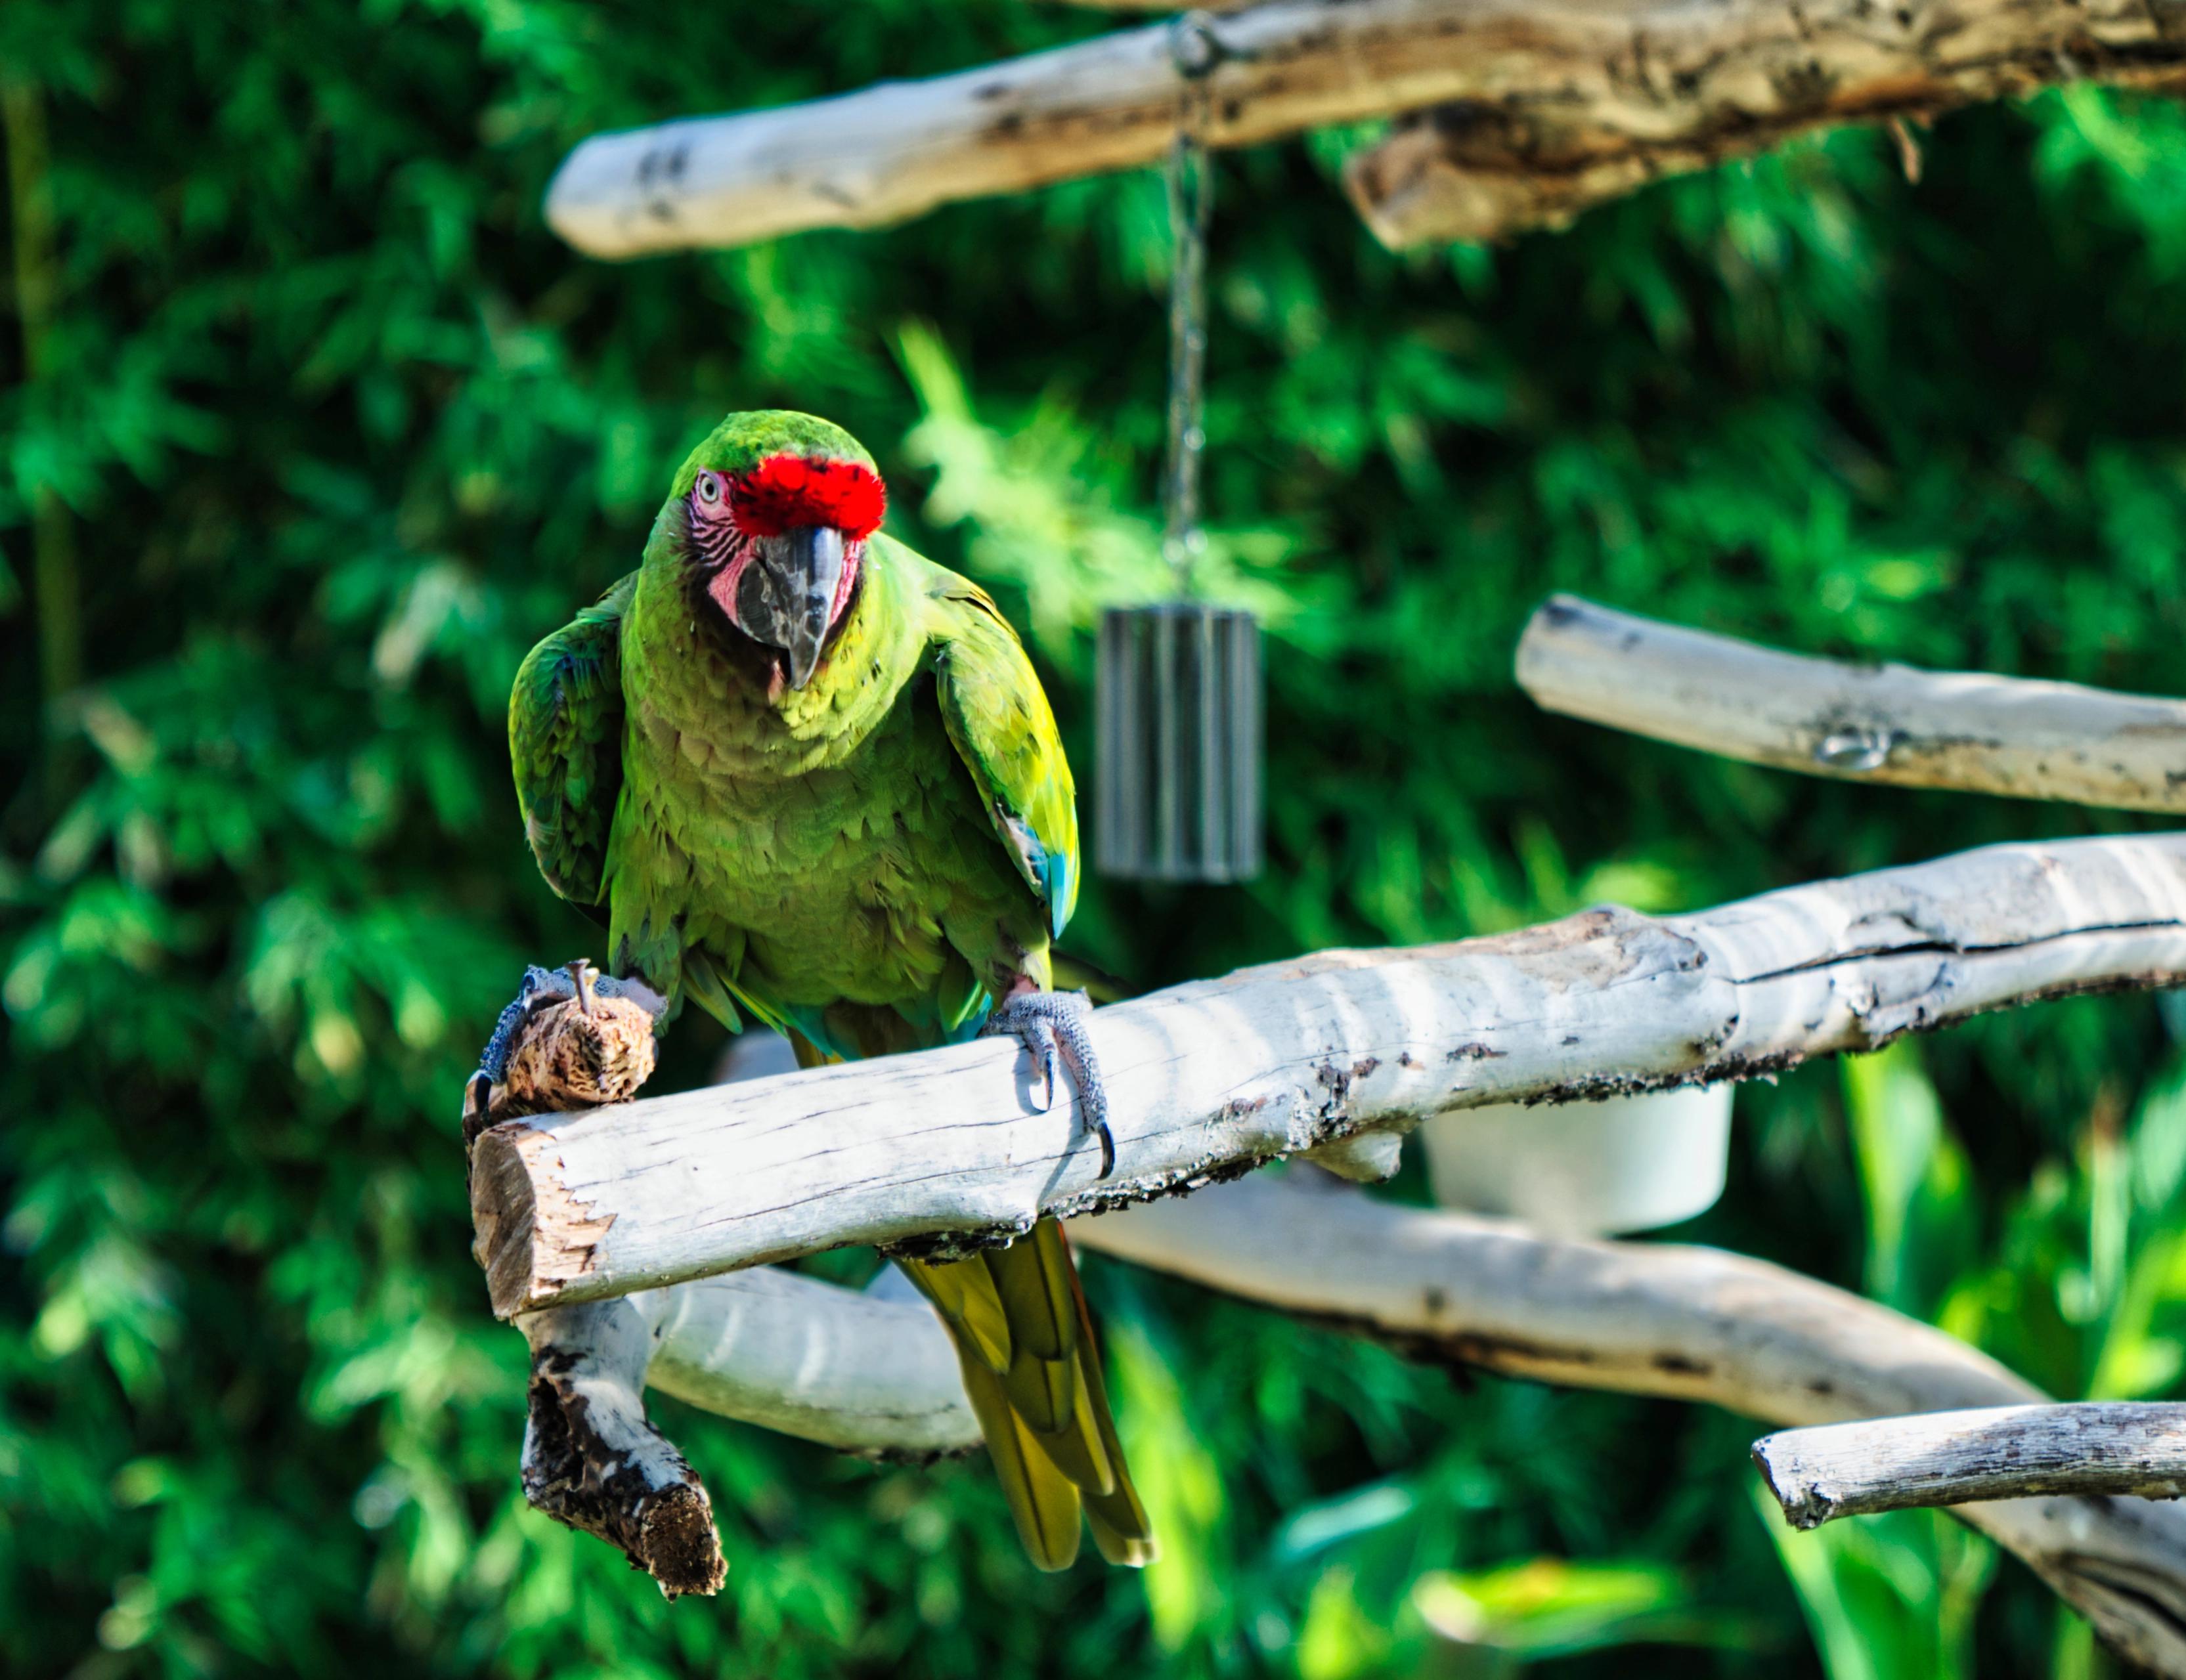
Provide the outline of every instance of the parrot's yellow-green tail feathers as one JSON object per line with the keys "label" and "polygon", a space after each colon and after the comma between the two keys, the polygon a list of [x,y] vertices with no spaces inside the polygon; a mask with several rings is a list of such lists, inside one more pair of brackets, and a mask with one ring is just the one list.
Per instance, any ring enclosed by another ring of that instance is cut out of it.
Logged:
{"label": "parrot's yellow-green tail feathers", "polygon": [[[1118,1471],[1113,1489],[1101,1494],[1088,1493],[1085,1499],[1087,1520],[1101,1556],[1113,1565],[1143,1568],[1157,1560],[1160,1552],[1146,1512],[1124,1468],[1124,1461],[1096,1356],[1084,1364],[1091,1412],[1103,1448]],[[1069,1278],[1086,1345],[1091,1346],[1090,1320],[1073,1268]]]}
{"label": "parrot's yellow-green tail feathers", "polygon": [[1025,1549],[1036,1567],[1049,1573],[1068,1569],[1076,1559],[1080,1542],[1080,1499],[1078,1489],[1057,1468],[1012,1408],[995,1375],[972,1349],[960,1344],[960,1362],[967,1391]]}
{"label": "parrot's yellow-green tail feathers", "polygon": [[1114,1565],[1135,1568],[1146,1567],[1159,1560],[1159,1544],[1147,1531],[1146,1515],[1134,1495],[1129,1500],[1128,1510],[1118,1513],[1128,1526],[1120,1527],[1104,1518],[1096,1503],[1088,1503],[1085,1514],[1098,1550],[1105,1560]]}
{"label": "parrot's yellow-green tail feathers", "polygon": [[1027,1551],[1038,1568],[1067,1569],[1079,1553],[1081,1507],[1102,1556],[1112,1563],[1138,1567],[1152,1561],[1157,1554],[1145,1510],[1131,1486],[1105,1394],[1090,1319],[1060,1225],[1044,1219],[1019,1243],[955,1262],[905,1262],[905,1270],[939,1311],[956,1342],[967,1393]]}

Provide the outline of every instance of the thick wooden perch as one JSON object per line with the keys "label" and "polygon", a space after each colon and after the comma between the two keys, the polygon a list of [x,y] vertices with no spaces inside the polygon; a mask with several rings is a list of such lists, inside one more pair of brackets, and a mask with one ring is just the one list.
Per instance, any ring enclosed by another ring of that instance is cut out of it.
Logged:
{"label": "thick wooden perch", "polygon": [[2178,814],[2186,812],[2186,702],[1984,674],[1931,672],[1896,664],[1859,665],[1783,652],[1612,610],[1561,595],[1533,613],[1516,655],[1517,683],[1544,708],[1736,759],[1824,776]]}
{"label": "thick wooden perch", "polygon": [[[1727,0],[1704,7],[1657,0],[1280,0],[1210,19],[1192,39],[1210,48],[1205,134],[1214,146],[1246,145],[1316,127],[1440,107],[1435,117],[1364,157],[1351,171],[1348,190],[1385,241],[1495,237],[1552,222],[1658,176],[1752,151],[1805,128],[1922,115],[2075,77],[2157,83],[2186,74],[2186,4],[2172,0],[1920,0],[1880,9],[1862,0]],[[548,191],[548,221],[580,250],[608,257],[748,243],[810,227],[883,226],[955,201],[1144,165],[1161,157],[1176,130],[1182,97],[1174,27],[1166,22],[929,81],[888,83],[832,99],[594,137],[571,153]]]}
{"label": "thick wooden perch", "polygon": [[1959,1506],[1978,1501],[2065,1493],[2175,1499],[2186,1493],[2186,1404],[2112,1402],[1997,1407],[1797,1429],[1767,1436],[1754,1444],[1753,1458],[1792,1526],[1808,1530],[1838,1517],[1925,1506]]}
{"label": "thick wooden perch", "polygon": [[1108,1179],[1073,1100],[1037,1110],[1029,1059],[1011,1042],[995,1039],[567,1115],[508,1122],[479,1135],[472,1168],[475,1249],[501,1314],[591,1300],[853,1243],[958,1248],[1013,1239],[1044,1212],[1065,1217],[1197,1188],[1281,1156],[1474,1104],[1557,1100],[1750,1076],[2035,998],[2186,980],[2186,834],[1988,848],[1920,865],[1800,887],[1690,916],[1655,919],[1612,907],[1509,935],[1410,949],[1333,952],[1245,971],[1095,1011],[1090,1026],[1105,1074],[1118,1161]]}

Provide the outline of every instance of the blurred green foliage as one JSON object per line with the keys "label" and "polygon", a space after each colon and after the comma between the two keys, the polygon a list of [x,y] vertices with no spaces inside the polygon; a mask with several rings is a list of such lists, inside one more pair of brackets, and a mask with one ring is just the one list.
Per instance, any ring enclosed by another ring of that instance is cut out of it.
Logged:
{"label": "blurred green foliage", "polygon": [[[1130,1447],[1169,1548],[1147,1575],[1029,1573],[983,1468],[880,1469],[659,1404],[715,1492],[733,1571],[720,1600],[669,1605],[608,1552],[519,1508],[523,1346],[489,1319],[467,1249],[456,1090],[522,963],[592,949],[529,865],[507,787],[502,705],[526,645],[631,563],[670,463],[728,407],[796,405],[849,423],[888,471],[900,535],[993,584],[1029,629],[1081,755],[1094,613],[1153,587],[1166,234],[1157,181],[1124,176],[939,212],[911,226],[609,267],[561,248],[536,208],[555,161],[595,130],[965,66],[1107,26],[1026,0],[645,8],[555,0],[11,0],[0,12],[11,261],[0,344],[0,1668],[20,1676],[898,1674],[1466,1675],[1542,1660],[1570,1675],[2088,1676],[2100,1660],[2025,1571],[1926,1513],[1791,1537],[1756,1515],[1740,1419],[1442,1374],[1114,1265],[1091,1265]],[[1331,942],[1413,942],[1561,914],[1596,899],[1680,907],[2005,837],[2124,830],[2125,816],[1825,784],[1707,759],[1536,714],[1508,676],[1523,615],[1553,588],[1791,646],[2175,692],[2186,587],[2186,115],[2088,87],[1945,122],[1914,189],[1881,137],[1856,132],[1650,192],[1509,248],[1381,252],[1333,189],[1348,133],[1223,158],[1214,269],[1209,585],[1260,607],[1271,627],[1271,866],[1250,888],[1186,893],[1094,886],[1073,942],[1146,984]],[[1938,1319],[2061,1395],[2175,1395],[2186,1360],[2186,1072],[2154,1000],[2059,1004],[1743,1094],[1731,1195],[1689,1235],[1770,1256]],[[692,1022],[662,1077],[697,1079],[717,1046]],[[46,697],[40,630],[87,679]]]}

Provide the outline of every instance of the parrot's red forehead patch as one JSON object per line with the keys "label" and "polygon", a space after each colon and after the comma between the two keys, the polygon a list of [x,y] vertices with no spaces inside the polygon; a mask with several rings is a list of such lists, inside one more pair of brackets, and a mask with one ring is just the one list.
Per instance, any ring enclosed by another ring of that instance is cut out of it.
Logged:
{"label": "parrot's red forehead patch", "polygon": [[794,527],[827,526],[840,530],[848,540],[863,540],[879,526],[885,509],[885,490],[880,477],[862,464],[844,461],[816,461],[782,454],[763,460],[755,468],[731,479],[731,511],[737,528],[750,536],[774,536]]}

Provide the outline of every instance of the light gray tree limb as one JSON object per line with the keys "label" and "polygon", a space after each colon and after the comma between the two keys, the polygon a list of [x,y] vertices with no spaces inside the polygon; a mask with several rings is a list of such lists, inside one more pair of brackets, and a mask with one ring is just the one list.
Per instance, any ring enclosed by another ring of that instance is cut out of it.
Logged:
{"label": "light gray tree limb", "polygon": [[2186,1491],[2186,1403],[2093,1402],[1954,1410],[1788,1431],[1764,1437],[1752,1447],[1755,1461],[1793,1527],[1808,1530],[1838,1517],[1919,1507],[1963,1505],[1976,1501],[2065,1493],[2175,1499]]}
{"label": "light gray tree limb", "polygon": [[2186,834],[1993,847],[1916,865],[1796,888],[1693,915],[1656,918],[1608,908],[1511,934],[1410,949],[1331,952],[1244,971],[1096,1011],[1091,1018],[1118,1154],[1111,1176],[1069,1094],[1042,1110],[1029,1059],[1012,1041],[992,1039],[566,1115],[511,1121],[479,1135],[471,1173],[476,1252],[501,1314],[596,1299],[855,1243],[957,1248],[1012,1239],[1045,1213],[1064,1217],[1202,1187],[1274,1159],[1473,1104],[1559,1100],[1750,1076],[2039,998],[2186,980]]}
{"label": "light gray tree limb", "polygon": [[1555,596],[1533,615],[1516,651],[1517,682],[1543,708],[1732,759],[1819,776],[1904,786],[1947,788],[2115,808],[2186,814],[2186,701],[1981,674],[1927,671],[1897,664],[1863,665],[1790,653],[1606,608],[1573,596]]}

